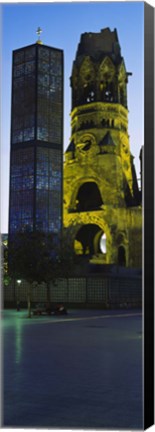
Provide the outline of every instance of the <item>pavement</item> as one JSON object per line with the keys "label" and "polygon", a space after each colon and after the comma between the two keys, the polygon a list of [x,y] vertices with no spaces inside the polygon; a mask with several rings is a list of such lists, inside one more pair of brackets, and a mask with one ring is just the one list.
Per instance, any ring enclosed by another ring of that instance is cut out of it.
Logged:
{"label": "pavement", "polygon": [[26,428],[91,429],[143,429],[142,398],[142,317],[141,310],[121,310],[117,311],[87,310],[70,310],[67,316],[46,316],[27,318],[27,311],[5,310],[2,314],[2,375],[3,379],[2,394],[2,409],[3,415],[2,426],[6,428]]}

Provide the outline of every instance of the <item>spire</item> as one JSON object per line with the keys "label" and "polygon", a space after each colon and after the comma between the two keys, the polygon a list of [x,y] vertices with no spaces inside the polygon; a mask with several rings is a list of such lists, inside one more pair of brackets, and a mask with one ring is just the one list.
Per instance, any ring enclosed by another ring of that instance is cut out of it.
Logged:
{"label": "spire", "polygon": [[40,38],[41,32],[42,34],[42,30],[39,26],[36,32],[37,36],[38,34],[38,38],[37,42],[38,44],[42,44],[42,42]]}

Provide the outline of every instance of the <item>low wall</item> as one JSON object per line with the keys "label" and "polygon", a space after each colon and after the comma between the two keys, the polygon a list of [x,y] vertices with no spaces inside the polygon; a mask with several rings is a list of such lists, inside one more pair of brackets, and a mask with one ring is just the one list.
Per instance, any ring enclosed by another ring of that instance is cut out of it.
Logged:
{"label": "low wall", "polygon": [[[114,277],[113,276],[101,278],[97,277],[60,279],[54,284],[50,283],[50,294],[51,302],[56,303],[61,302],[69,306],[82,307],[99,307],[104,308],[127,307],[137,307],[142,305],[142,281],[141,277]],[[17,282],[6,287],[4,287],[3,298],[4,307],[10,307],[15,304],[18,300],[22,303],[25,304],[27,300],[27,292],[28,284],[24,280],[19,287]],[[47,301],[47,291],[46,284],[42,284],[32,288],[31,293],[31,297],[32,303],[45,302]]]}

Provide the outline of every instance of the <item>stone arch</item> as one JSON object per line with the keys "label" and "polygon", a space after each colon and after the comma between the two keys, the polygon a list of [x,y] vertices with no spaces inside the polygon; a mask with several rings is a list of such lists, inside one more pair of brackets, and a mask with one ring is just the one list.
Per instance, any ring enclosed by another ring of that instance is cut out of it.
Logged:
{"label": "stone arch", "polygon": [[99,91],[99,96],[102,101],[109,102],[113,102],[115,98],[115,80],[116,72],[115,67],[112,61],[109,57],[105,57],[105,58],[100,65],[98,73]]}
{"label": "stone arch", "polygon": [[111,59],[110,59],[107,55],[101,63],[99,69],[99,74],[100,80],[106,78],[111,81],[114,77],[116,70],[114,65]]}
{"label": "stone arch", "polygon": [[[73,228],[69,233],[73,232],[70,238],[72,246],[77,254],[83,254],[84,252],[83,247],[81,241],[81,236],[78,235],[78,232],[83,228],[89,225],[89,227],[95,226],[98,228],[93,229],[93,239],[90,234],[91,247],[90,249],[88,244],[84,244],[86,254],[91,255],[90,250],[95,255],[102,255],[104,260],[107,264],[111,263],[112,255],[112,246],[113,240],[111,231],[107,223],[104,219],[104,217],[100,217],[95,214],[91,214],[86,212],[84,213],[80,213],[79,216],[71,216],[70,219],[69,226]],[[100,241],[103,234],[107,235],[106,236],[106,254],[103,255],[100,244]],[[75,246],[77,246],[77,251],[75,247]],[[82,235],[82,230],[81,233]]]}
{"label": "stone arch", "polygon": [[95,78],[95,71],[93,63],[89,56],[86,56],[82,62],[81,66],[80,67],[79,76],[80,74],[80,80],[81,80],[83,84],[87,84],[93,82]]}
{"label": "stone arch", "polygon": [[83,61],[80,68],[79,75],[81,84],[80,88],[81,96],[80,102],[83,103],[90,103],[95,101],[96,99],[96,94],[95,75],[95,70],[94,65],[92,61],[89,56],[86,56]]}

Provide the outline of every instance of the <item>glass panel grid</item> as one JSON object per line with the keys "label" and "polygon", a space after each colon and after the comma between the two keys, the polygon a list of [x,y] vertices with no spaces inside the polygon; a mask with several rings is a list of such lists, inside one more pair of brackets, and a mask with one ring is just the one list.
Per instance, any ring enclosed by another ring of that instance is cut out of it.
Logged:
{"label": "glass panel grid", "polygon": [[60,150],[38,147],[37,152],[36,184],[36,219],[37,227],[42,227],[46,231],[55,232],[59,232],[61,228],[61,205],[62,193],[61,189],[62,165],[61,154]]}
{"label": "glass panel grid", "polygon": [[37,125],[37,139],[44,141],[53,142],[57,144],[61,144],[62,138],[62,97],[63,93],[62,82],[62,59],[60,51],[50,49],[47,47],[39,47],[38,54],[38,96],[37,94],[38,102]]}

